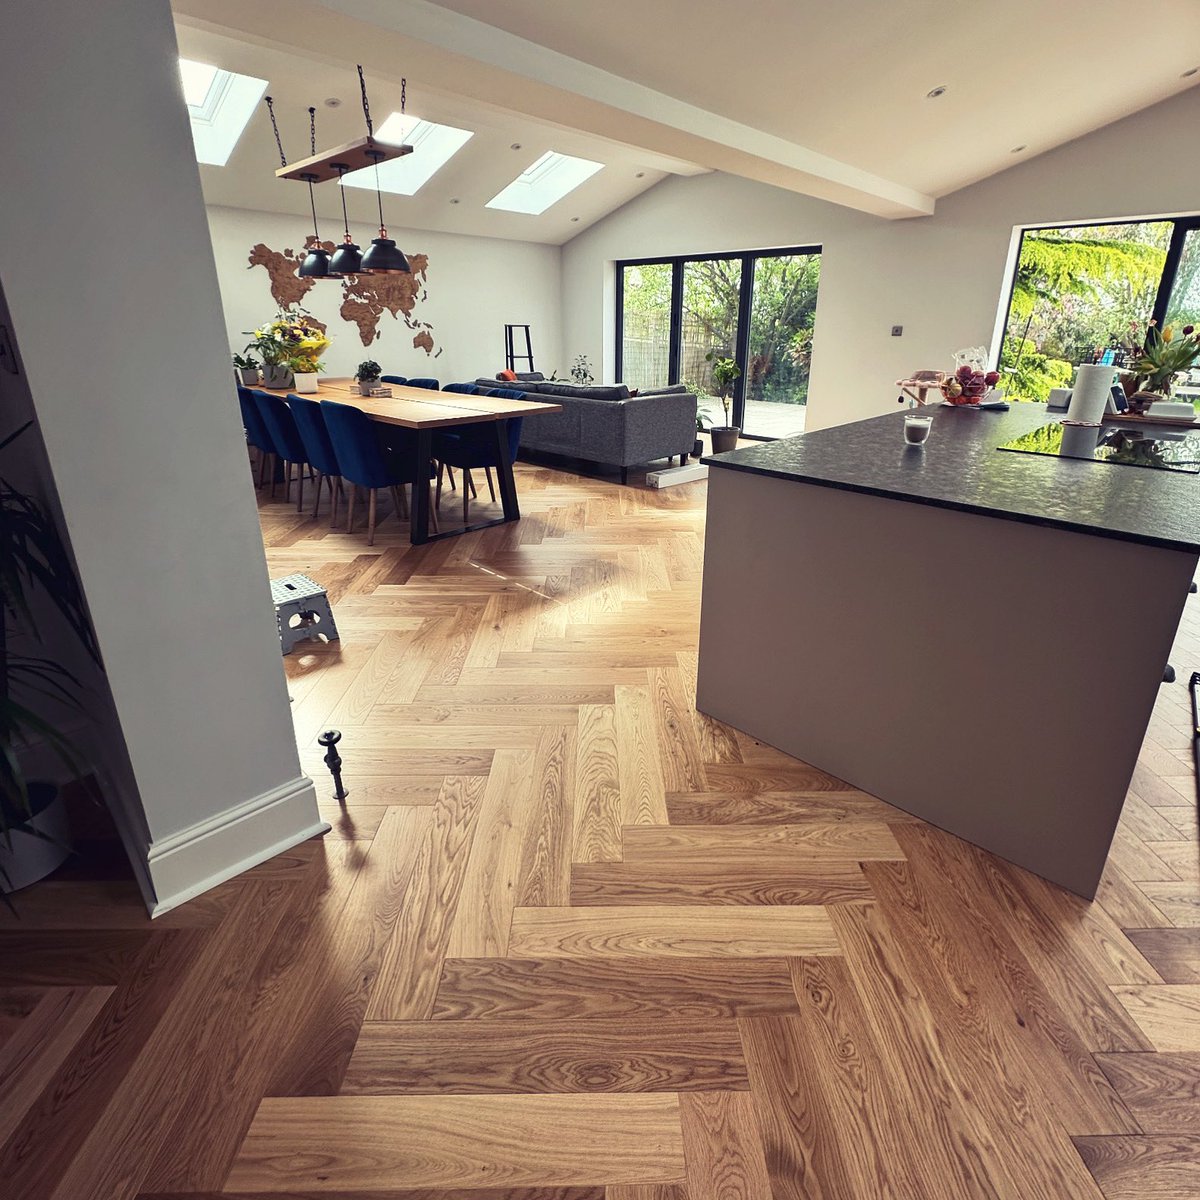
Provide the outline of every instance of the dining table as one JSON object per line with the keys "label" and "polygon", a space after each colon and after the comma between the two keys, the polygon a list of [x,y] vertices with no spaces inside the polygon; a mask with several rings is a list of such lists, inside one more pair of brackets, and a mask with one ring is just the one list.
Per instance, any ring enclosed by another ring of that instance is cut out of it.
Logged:
{"label": "dining table", "polygon": [[[424,487],[414,483],[410,530],[411,544],[418,545],[521,519],[506,431],[506,421],[528,415],[562,412],[562,405],[543,401],[517,400],[391,384],[381,385],[391,391],[389,396],[362,396],[356,383],[348,378],[328,378],[321,380],[316,391],[304,393],[306,398],[354,405],[377,422],[415,431],[416,480],[424,482]],[[503,516],[432,534],[429,529],[432,432],[473,424],[488,424],[494,433],[497,477]]]}

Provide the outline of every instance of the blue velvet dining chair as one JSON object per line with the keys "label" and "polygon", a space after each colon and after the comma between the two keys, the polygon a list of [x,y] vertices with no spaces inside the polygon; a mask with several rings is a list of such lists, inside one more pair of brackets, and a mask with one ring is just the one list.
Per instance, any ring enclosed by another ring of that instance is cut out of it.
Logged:
{"label": "blue velvet dining chair", "polygon": [[257,451],[259,456],[257,487],[261,487],[266,477],[266,472],[274,454],[274,447],[256,403],[251,389],[238,385],[237,392],[242,419],[248,445]]}
{"label": "blue velvet dining chair", "polygon": [[[452,433],[433,433],[433,456],[448,467],[458,467],[463,471],[464,485],[462,490],[464,523],[469,520],[469,500],[475,493],[470,471],[481,467],[485,472],[492,501],[496,500],[495,484],[491,472],[491,467],[499,467],[494,433],[490,423],[460,426]],[[517,417],[506,420],[507,452],[509,465],[515,461],[519,445],[523,418]],[[489,397],[520,400],[526,399],[525,394],[514,390],[496,388],[482,393]],[[435,509],[440,499],[440,479],[435,499]]]}
{"label": "blue velvet dining chair", "polygon": [[[408,507],[403,488],[407,484],[428,487],[428,480],[416,481],[415,437],[408,431],[393,427],[387,429],[388,443],[383,442],[375,422],[365,412],[351,405],[322,399],[320,408],[341,472],[341,478],[351,485],[348,501],[347,533],[352,530],[357,489],[363,487],[369,492],[368,525],[368,545],[374,545],[377,489],[388,488],[391,492],[398,516],[408,518]],[[436,515],[430,511],[434,532],[438,530]]]}
{"label": "blue velvet dining chair", "polygon": [[336,523],[339,495],[342,491],[341,469],[318,402],[295,394],[289,394],[286,400],[305,451],[306,460],[316,475],[315,483],[316,495],[312,516],[314,520],[318,517],[322,486],[327,483],[331,499],[331,527]]}
{"label": "blue velvet dining chair", "polygon": [[441,389],[438,379],[423,377],[419,378],[412,378],[407,380],[407,386],[437,391]]}
{"label": "blue velvet dining chair", "polygon": [[408,382],[405,377],[397,375],[382,375],[380,383],[398,385],[404,385]]}
{"label": "blue velvet dining chair", "polygon": [[453,383],[445,386],[442,390],[448,393],[452,393],[477,395],[481,392],[478,386],[470,383]]}
{"label": "blue velvet dining chair", "polygon": [[254,389],[253,396],[278,460],[283,466],[284,499],[289,501],[292,467],[296,468],[298,493],[297,512],[303,509],[303,489],[304,471],[307,464],[306,451],[290,409],[284,398],[278,394]]}

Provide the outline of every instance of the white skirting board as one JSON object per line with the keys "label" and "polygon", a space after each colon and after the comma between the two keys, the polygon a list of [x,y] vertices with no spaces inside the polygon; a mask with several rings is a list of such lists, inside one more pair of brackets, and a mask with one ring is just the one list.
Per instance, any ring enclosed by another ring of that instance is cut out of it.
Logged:
{"label": "white skirting board", "polygon": [[192,898],[311,837],[328,832],[331,826],[319,817],[314,785],[307,776],[302,776],[216,816],[150,845],[148,855],[149,871],[157,898],[150,915],[157,917]]}
{"label": "white skirting board", "polygon": [[660,488],[705,479],[708,475],[708,467],[700,463],[691,463],[678,467],[674,467],[647,473],[646,478],[646,483],[648,487]]}

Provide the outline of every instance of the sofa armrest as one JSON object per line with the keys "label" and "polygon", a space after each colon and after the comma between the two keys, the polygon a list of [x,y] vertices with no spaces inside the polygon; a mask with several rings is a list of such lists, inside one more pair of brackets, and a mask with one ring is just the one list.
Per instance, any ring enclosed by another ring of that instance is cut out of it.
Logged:
{"label": "sofa armrest", "polygon": [[623,455],[619,465],[631,466],[661,458],[689,454],[697,436],[696,424],[697,396],[691,393],[673,393],[631,398],[613,404],[624,410],[624,434]]}

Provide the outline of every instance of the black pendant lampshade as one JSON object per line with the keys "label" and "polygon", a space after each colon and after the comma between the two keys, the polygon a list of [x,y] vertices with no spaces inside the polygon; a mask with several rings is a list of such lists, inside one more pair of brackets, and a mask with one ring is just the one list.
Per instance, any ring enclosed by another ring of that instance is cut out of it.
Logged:
{"label": "black pendant lampshade", "polygon": [[319,245],[315,245],[309,249],[305,258],[298,269],[298,275],[303,278],[328,278],[332,274],[331,267],[331,261],[329,252]]}
{"label": "black pendant lampshade", "polygon": [[409,263],[394,241],[388,237],[386,228],[380,227],[380,237],[373,239],[371,245],[363,255],[361,264],[363,271],[384,274],[411,274]]}
{"label": "black pendant lampshade", "polygon": [[347,240],[335,250],[329,264],[329,274],[335,276],[356,275],[364,272],[362,264],[363,258],[360,248],[347,236]]}

